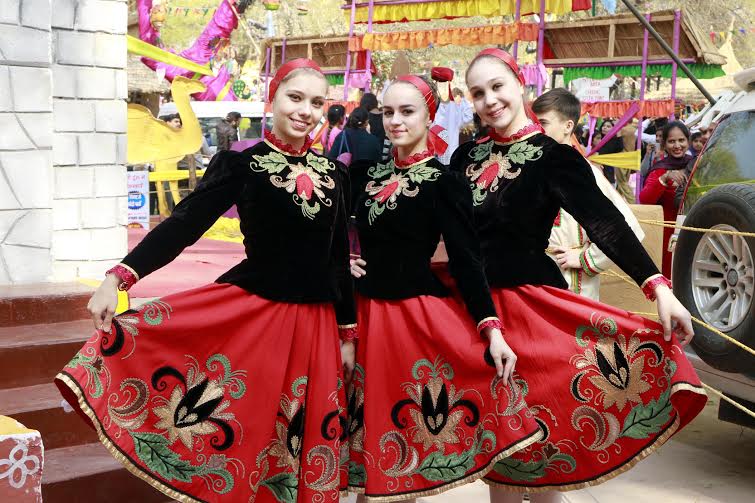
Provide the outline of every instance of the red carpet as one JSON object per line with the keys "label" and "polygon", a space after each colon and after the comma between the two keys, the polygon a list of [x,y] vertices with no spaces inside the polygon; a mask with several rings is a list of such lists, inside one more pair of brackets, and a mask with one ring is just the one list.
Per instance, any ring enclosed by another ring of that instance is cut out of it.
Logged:
{"label": "red carpet", "polygon": [[[202,238],[194,245],[186,249],[171,263],[140,281],[128,292],[132,298],[159,297],[211,283],[222,274],[245,258],[244,247],[240,244]],[[128,229],[128,240],[129,250],[133,249],[148,232],[144,229]]]}

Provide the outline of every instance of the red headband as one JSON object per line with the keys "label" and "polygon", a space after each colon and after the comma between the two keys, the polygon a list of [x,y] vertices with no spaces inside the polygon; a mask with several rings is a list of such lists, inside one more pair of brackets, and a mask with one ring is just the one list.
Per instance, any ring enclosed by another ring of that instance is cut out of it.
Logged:
{"label": "red headband", "polygon": [[498,48],[488,48],[479,52],[475,57],[473,61],[482,56],[493,56],[501,61],[509,67],[518,79],[521,84],[525,86],[525,79],[519,68],[517,63],[513,57],[508,53]]}
{"label": "red headband", "polygon": [[270,82],[268,90],[267,102],[271,103],[279,86],[285,77],[293,71],[302,68],[310,68],[322,74],[321,68],[312,60],[304,58],[300,58],[289,61],[280,67],[279,68]]}
{"label": "red headband", "polygon": [[413,75],[404,75],[397,77],[396,81],[407,82],[414,86],[421,94],[428,108],[430,119],[434,120],[437,108],[437,104],[433,93],[429,85],[422,79]]}

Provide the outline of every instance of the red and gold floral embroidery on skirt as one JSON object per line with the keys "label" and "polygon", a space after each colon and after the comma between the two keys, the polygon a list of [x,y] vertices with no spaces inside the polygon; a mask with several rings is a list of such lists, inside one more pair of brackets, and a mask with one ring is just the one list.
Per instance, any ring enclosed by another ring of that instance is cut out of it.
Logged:
{"label": "red and gold floral embroidery on skirt", "polygon": [[366,494],[370,501],[392,501],[435,494],[483,477],[496,462],[538,440],[543,435],[522,396],[527,384],[518,378],[515,386],[508,386],[497,378],[487,344],[477,333],[474,321],[453,299],[427,296],[395,301],[358,298],[360,338],[357,347],[357,366],[348,395],[350,444],[349,467],[349,490]]}
{"label": "red and gold floral embroidery on skirt", "polygon": [[340,491],[346,488],[346,464],[343,455],[347,454],[345,402],[336,322],[332,304],[293,304],[268,301],[229,284],[212,284],[156,300],[115,317],[111,333],[96,332],[57,377],[56,382],[69,403],[95,427],[103,444],[127,469],[176,501],[293,502],[300,501],[338,502]]}
{"label": "red and gold floral embroidery on skirt", "polygon": [[693,419],[704,408],[706,397],[699,379],[679,344],[664,342],[661,326],[657,323],[557,288],[524,286],[515,288],[493,290],[493,298],[505,325],[505,339],[518,356],[517,372],[528,384],[523,396],[529,407],[529,415],[540,424],[545,433],[543,439],[499,462],[485,478],[485,482],[521,491],[577,489],[600,483],[625,471],[652,452]]}

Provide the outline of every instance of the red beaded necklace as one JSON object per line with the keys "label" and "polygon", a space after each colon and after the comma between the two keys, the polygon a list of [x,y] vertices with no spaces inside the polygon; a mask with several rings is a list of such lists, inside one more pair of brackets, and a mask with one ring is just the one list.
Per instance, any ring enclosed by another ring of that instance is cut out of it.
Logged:
{"label": "red beaded necklace", "polygon": [[277,149],[287,154],[298,157],[302,156],[309,150],[314,140],[307,135],[304,142],[303,146],[298,150],[293,147],[289,143],[285,142],[274,135],[272,131],[265,131],[265,141]]}
{"label": "red beaded necklace", "polygon": [[532,133],[545,133],[545,132],[541,125],[537,123],[531,122],[510,136],[502,136],[495,131],[492,127],[489,132],[489,137],[499,143],[513,143]]}
{"label": "red beaded necklace", "polygon": [[428,159],[434,157],[431,151],[428,149],[413,154],[402,160],[398,159],[398,153],[395,147],[392,150],[392,157],[395,165],[399,168],[405,168],[420,162]]}

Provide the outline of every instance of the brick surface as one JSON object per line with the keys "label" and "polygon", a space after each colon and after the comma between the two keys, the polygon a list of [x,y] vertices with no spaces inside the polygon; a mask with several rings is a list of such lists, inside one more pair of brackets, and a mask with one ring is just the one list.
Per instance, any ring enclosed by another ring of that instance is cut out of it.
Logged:
{"label": "brick surface", "polygon": [[51,242],[52,215],[50,209],[35,209],[27,211],[12,229],[5,238],[4,243],[11,245],[18,245],[45,248],[50,248]]}
{"label": "brick surface", "polygon": [[20,202],[22,208],[51,208],[51,187],[52,171],[51,152],[42,150],[18,152],[0,152],[0,163],[3,167],[5,176],[13,188],[13,192]]}
{"label": "brick surface", "polygon": [[77,96],[77,68],[75,67],[59,65],[53,65],[52,69],[53,97],[74,98]]}
{"label": "brick surface", "polygon": [[93,175],[94,171],[92,167],[69,167],[58,167],[54,168],[55,175],[54,196],[57,199],[91,197],[93,193]]}
{"label": "brick surface", "polygon": [[2,4],[2,8],[0,10],[0,23],[14,24],[18,24],[20,21],[20,0],[3,0]]}
{"label": "brick surface", "polygon": [[62,230],[53,232],[52,243],[52,255],[55,260],[77,260],[88,259],[91,246],[91,241],[92,235],[90,230]]}
{"label": "brick surface", "polygon": [[81,200],[81,223],[83,228],[108,228],[118,226],[117,205],[117,198],[113,197],[106,197],[104,198],[89,198]]}
{"label": "brick surface", "polygon": [[0,113],[0,131],[3,131],[0,135],[0,150],[18,150],[35,148],[32,141],[23,129],[15,114],[9,113]]}
{"label": "brick surface", "polygon": [[73,134],[64,134],[58,133],[54,135],[53,142],[53,161],[55,165],[75,165],[78,161],[78,144],[77,135]]}
{"label": "brick surface", "polygon": [[125,196],[127,192],[127,171],[124,165],[109,165],[107,166],[94,166],[94,193],[96,197],[117,196]]}
{"label": "brick surface", "polygon": [[55,199],[52,203],[53,215],[52,224],[53,230],[72,230],[79,229],[81,222],[80,209],[81,199]]}
{"label": "brick surface", "polygon": [[89,101],[83,100],[74,100],[56,99],[53,104],[54,110],[54,126],[56,132],[90,132],[94,130],[95,124],[95,104]]}
{"label": "brick surface", "polygon": [[[125,133],[127,129],[127,112],[126,103],[121,100],[113,100],[109,101],[99,101],[95,103],[96,119],[96,128],[97,132],[104,132]],[[121,162],[118,158],[116,154],[116,162]],[[120,134],[116,141],[120,140]]]}
{"label": "brick surface", "polygon": [[23,0],[21,8],[21,24],[25,26],[46,30],[51,30],[51,0]]}
{"label": "brick surface", "polygon": [[76,0],[52,0],[52,5],[54,14],[51,21],[52,27],[60,28],[73,29],[74,24]]}
{"label": "brick surface", "polygon": [[93,99],[114,99],[116,90],[115,81],[115,71],[111,69],[101,68],[96,68],[82,67],[77,70],[76,76],[77,94],[78,98]]}
{"label": "brick surface", "polygon": [[50,280],[51,272],[51,251],[47,248],[40,248],[3,244],[0,247],[4,262],[7,266],[11,283],[20,283],[43,282]]}
{"label": "brick surface", "polygon": [[53,145],[53,113],[18,113],[16,115],[20,123],[23,127],[29,137],[37,148],[44,149],[51,149]]}
{"label": "brick surface", "polygon": [[41,65],[49,65],[51,57],[51,33],[38,30],[26,27],[1,24],[0,27],[0,51],[3,55],[5,60],[15,63],[29,63]]}
{"label": "brick surface", "polygon": [[90,254],[90,259],[95,260],[118,260],[125,256],[127,249],[127,229],[121,226],[108,229],[95,229],[91,231]]}
{"label": "brick surface", "polygon": [[81,134],[78,141],[79,161],[79,165],[111,164],[115,163],[117,152],[116,135],[105,133],[98,133],[94,134]]}
{"label": "brick surface", "polygon": [[126,37],[121,34],[96,33],[95,38],[95,65],[102,67],[106,67],[122,69],[126,67],[127,63],[127,50]]}
{"label": "brick surface", "polygon": [[39,68],[15,66],[8,67],[13,103],[16,112],[44,112],[52,110],[51,90],[52,86],[52,77],[50,69],[44,68]]}
{"label": "brick surface", "polygon": [[56,33],[56,45],[55,62],[61,64],[84,65],[94,65],[95,61],[95,46],[96,34],[87,32],[78,32],[58,30]]}

